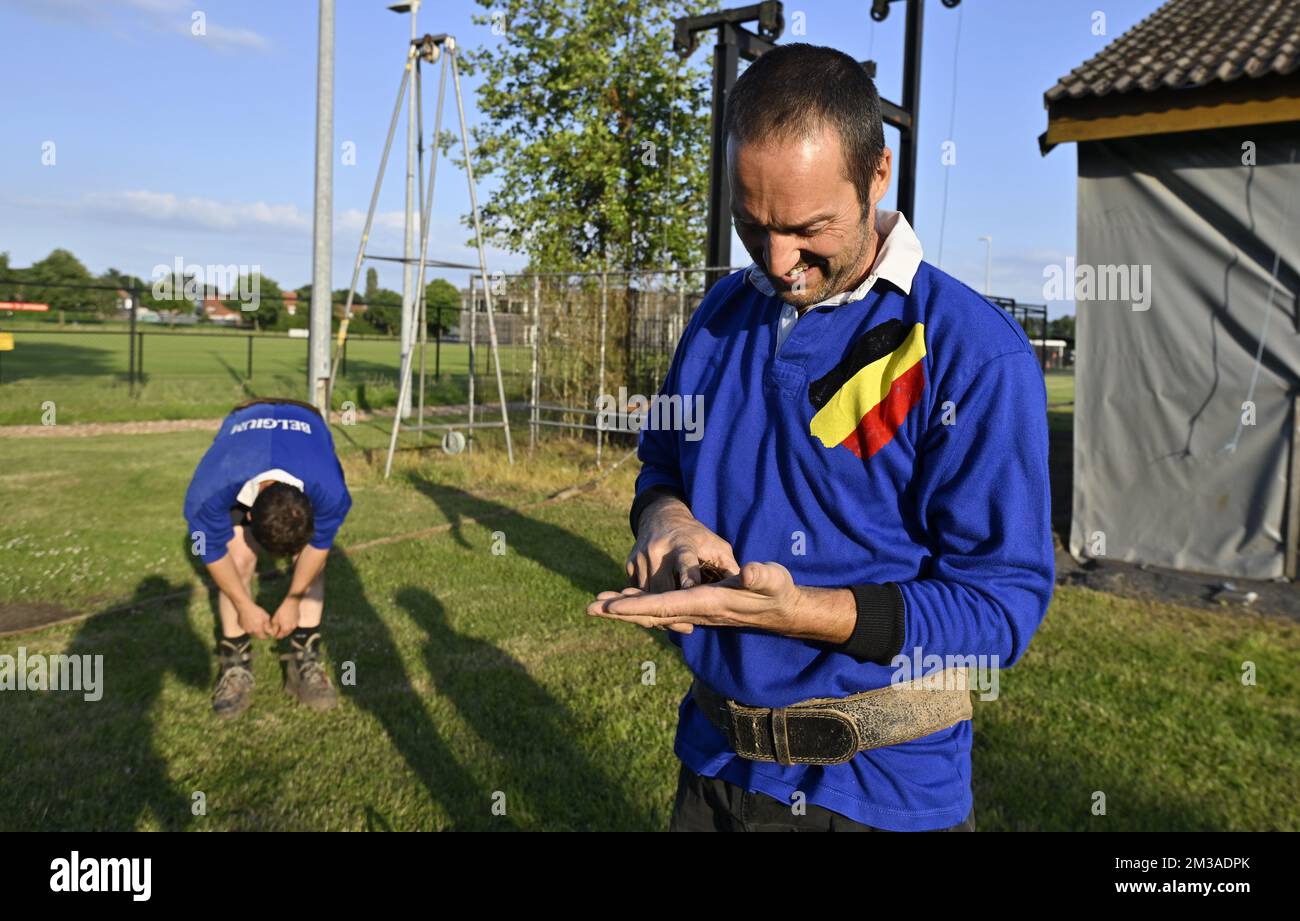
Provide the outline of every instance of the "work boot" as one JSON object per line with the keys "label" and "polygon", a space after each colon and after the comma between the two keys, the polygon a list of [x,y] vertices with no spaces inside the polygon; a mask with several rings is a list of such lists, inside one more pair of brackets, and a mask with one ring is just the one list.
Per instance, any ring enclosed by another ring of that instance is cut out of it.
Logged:
{"label": "work boot", "polygon": [[250,638],[246,637],[241,640],[221,639],[218,647],[219,675],[212,697],[212,704],[215,715],[223,719],[232,719],[243,713],[251,704],[254,680],[251,669],[252,647]]}
{"label": "work boot", "polygon": [[337,695],[321,659],[320,650],[321,635],[317,632],[311,632],[304,637],[304,631],[296,631],[288,637],[289,651],[279,656],[284,668],[285,691],[310,709],[321,711],[333,708],[337,703]]}

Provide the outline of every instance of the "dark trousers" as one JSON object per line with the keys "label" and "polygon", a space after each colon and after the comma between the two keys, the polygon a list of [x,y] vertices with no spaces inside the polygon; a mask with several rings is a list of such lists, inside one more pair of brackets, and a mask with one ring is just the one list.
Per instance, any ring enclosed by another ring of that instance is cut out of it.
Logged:
{"label": "dark trousers", "polygon": [[[749,791],[718,778],[711,778],[696,774],[683,764],[680,769],[678,787],[668,831],[888,831],[859,823],[811,802],[803,805],[804,815],[795,814],[792,803],[784,803],[765,794]],[[936,831],[975,831],[973,808],[965,820],[957,825]]]}

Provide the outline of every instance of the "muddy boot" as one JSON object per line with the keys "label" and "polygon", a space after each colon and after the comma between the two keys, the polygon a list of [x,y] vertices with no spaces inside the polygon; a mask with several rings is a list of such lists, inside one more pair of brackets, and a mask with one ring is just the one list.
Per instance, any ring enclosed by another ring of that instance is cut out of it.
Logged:
{"label": "muddy boot", "polygon": [[251,665],[252,652],[251,639],[246,636],[239,639],[221,638],[218,649],[219,669],[218,680],[212,696],[212,704],[215,715],[223,719],[232,719],[243,713],[251,704],[254,681]]}
{"label": "muddy boot", "polygon": [[337,696],[320,655],[320,634],[314,630],[296,630],[288,637],[288,651],[280,656],[285,678],[284,690],[310,709],[321,711],[331,709],[337,705]]}

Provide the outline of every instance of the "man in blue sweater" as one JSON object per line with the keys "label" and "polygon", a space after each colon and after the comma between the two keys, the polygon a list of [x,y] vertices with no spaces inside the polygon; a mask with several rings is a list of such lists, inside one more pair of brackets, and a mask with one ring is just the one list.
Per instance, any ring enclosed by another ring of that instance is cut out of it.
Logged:
{"label": "man in blue sweater", "polygon": [[[1020,658],[1045,613],[1055,580],[1050,530],[1045,387],[1032,347],[1016,322],[980,295],[922,260],[921,245],[902,214],[878,209],[892,176],[875,86],[854,59],[832,49],[798,44],[776,48],[749,66],[728,98],[726,120],[733,217],[754,265],[714,284],[686,327],[658,399],[702,400],[703,434],[648,424],[642,429],[631,523],[636,542],[626,565],[632,588],[600,594],[588,613],[671,632],[696,680],[680,706],[675,752],[682,763],[671,829],[972,830],[970,669],[1007,668]],[[727,577],[708,585],[714,565]]]}
{"label": "man in blue sweater", "polygon": [[[219,591],[218,603],[222,637],[218,646],[219,676],[213,696],[213,710],[221,718],[234,718],[249,708],[254,682],[251,669],[252,637],[287,640],[283,661],[286,691],[311,709],[324,710],[337,705],[337,695],[321,660],[320,649],[326,559],[337,532],[352,505],[327,423],[311,405],[291,400],[255,400],[237,407],[222,423],[221,429],[196,469],[185,498],[184,513],[189,526],[192,552],[203,560]],[[256,603],[250,590],[259,552],[294,560],[289,590],[273,616]]]}

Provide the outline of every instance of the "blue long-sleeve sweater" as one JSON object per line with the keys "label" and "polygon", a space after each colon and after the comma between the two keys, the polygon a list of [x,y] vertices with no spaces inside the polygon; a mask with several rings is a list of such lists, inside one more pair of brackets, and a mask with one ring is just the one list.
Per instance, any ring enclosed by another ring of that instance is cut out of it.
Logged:
{"label": "blue long-sleeve sweater", "polygon": [[204,533],[203,563],[212,564],[226,555],[227,545],[234,535],[230,513],[240,489],[250,479],[269,470],[282,469],[303,482],[303,491],[312,503],[315,529],[309,544],[318,549],[329,549],[352,504],[328,426],[313,410],[292,404],[256,404],[231,413],[223,422],[220,431],[198,465],[184,499],[184,514],[192,534],[197,531]]}
{"label": "blue long-sleeve sweater", "polygon": [[[658,485],[681,493],[696,518],[732,544],[737,561],[780,561],[801,586],[896,586],[902,602],[899,654],[986,656],[1006,668],[1022,656],[1049,603],[1055,577],[1050,531],[1045,388],[1035,355],[1023,331],[1005,312],[935,267],[921,262],[908,293],[880,281],[859,301],[808,310],[773,357],[781,303],[734,273],[711,288],[683,334],[660,394],[703,398],[703,435],[645,427],[640,435],[638,493]],[[865,824],[893,830],[925,830],[956,825],[971,811],[970,720],[907,743],[861,752],[844,765],[783,766],[739,758],[688,695],[680,704],[675,753],[689,768],[789,802],[794,793]],[[692,672],[719,693],[751,706],[779,707],[810,698],[844,696],[889,685],[894,668],[827,646],[751,629],[697,627],[689,636],[671,633]]]}

